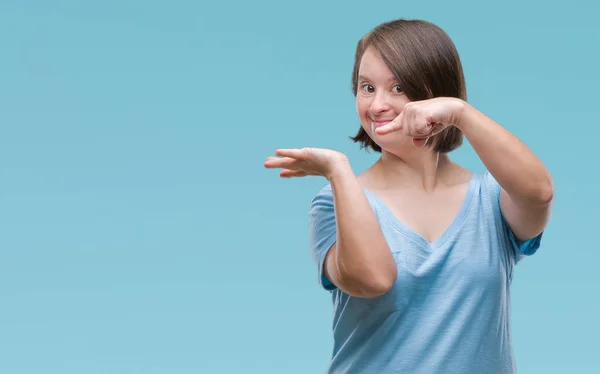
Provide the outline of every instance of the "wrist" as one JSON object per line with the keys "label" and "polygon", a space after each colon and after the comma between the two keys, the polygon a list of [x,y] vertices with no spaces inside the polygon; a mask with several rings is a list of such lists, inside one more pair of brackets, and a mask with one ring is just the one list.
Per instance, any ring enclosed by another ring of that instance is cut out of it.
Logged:
{"label": "wrist", "polygon": [[453,116],[454,116],[453,126],[457,127],[459,130],[464,131],[464,127],[470,123],[470,118],[472,115],[472,111],[473,107],[471,106],[465,101],[461,99],[456,99],[457,105]]}
{"label": "wrist", "polygon": [[325,175],[326,179],[331,182],[335,179],[345,178],[349,175],[353,175],[353,171],[350,164],[348,159],[344,156],[339,158],[332,162]]}

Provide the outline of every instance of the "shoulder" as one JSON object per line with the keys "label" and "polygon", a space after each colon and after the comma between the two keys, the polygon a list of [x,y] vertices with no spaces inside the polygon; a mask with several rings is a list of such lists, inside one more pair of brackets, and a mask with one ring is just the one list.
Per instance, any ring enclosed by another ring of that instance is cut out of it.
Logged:
{"label": "shoulder", "polygon": [[470,177],[468,190],[467,194],[471,196],[480,207],[486,215],[500,215],[499,206],[501,187],[488,170],[481,172],[474,171],[470,172]]}
{"label": "shoulder", "polygon": [[489,203],[493,205],[495,214],[501,214],[500,210],[500,194],[502,189],[500,185],[495,178],[490,172],[486,170],[482,173],[476,174],[480,182],[480,190],[482,194],[484,194]]}
{"label": "shoulder", "polygon": [[321,205],[326,204],[333,204],[333,193],[332,189],[331,184],[327,184],[321,188],[313,197],[310,202],[311,208]]}
{"label": "shoulder", "polygon": [[329,225],[330,221],[335,221],[335,212],[333,194],[332,188],[330,184],[327,184],[320,189],[313,197],[310,202],[308,214],[312,226]]}
{"label": "shoulder", "polygon": [[487,188],[491,188],[492,189],[497,190],[501,189],[499,184],[495,178],[489,171],[485,170],[483,173],[479,173],[477,174],[481,179]]}
{"label": "shoulder", "polygon": [[[330,202],[333,204],[333,198],[334,192],[331,183],[327,183],[321,187],[313,197],[311,200],[311,206],[317,205]],[[370,186],[370,182],[372,181],[372,176],[370,175],[371,167],[361,174],[356,175],[357,179],[362,188],[370,202],[372,199],[368,190]]]}
{"label": "shoulder", "polygon": [[[318,191],[313,197],[310,202],[309,213],[311,220],[316,221],[320,221],[326,217],[329,219],[333,219],[335,214],[335,205],[334,192],[330,183],[328,183],[318,190]],[[362,189],[373,211],[378,219],[379,219],[382,210],[379,199],[366,187],[361,182]]]}

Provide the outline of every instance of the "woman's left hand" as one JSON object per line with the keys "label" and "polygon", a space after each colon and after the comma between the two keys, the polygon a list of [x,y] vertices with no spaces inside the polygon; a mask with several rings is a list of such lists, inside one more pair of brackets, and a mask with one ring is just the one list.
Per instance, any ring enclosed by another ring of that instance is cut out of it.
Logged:
{"label": "woman's left hand", "polygon": [[401,131],[406,135],[413,138],[413,144],[417,147],[423,147],[429,138],[437,134],[449,126],[458,126],[463,111],[466,106],[464,101],[456,98],[440,97],[426,100],[410,102],[405,105],[402,111],[393,121],[378,128],[375,131],[377,135],[384,135],[396,131]]}

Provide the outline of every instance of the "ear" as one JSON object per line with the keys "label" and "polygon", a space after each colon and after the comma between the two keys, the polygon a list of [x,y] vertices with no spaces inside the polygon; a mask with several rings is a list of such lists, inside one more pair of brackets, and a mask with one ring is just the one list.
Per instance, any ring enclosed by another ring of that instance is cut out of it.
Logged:
{"label": "ear", "polygon": [[427,138],[412,138],[412,142],[414,146],[418,148],[422,148],[427,145],[430,145],[428,144],[431,138],[433,137],[429,137]]}

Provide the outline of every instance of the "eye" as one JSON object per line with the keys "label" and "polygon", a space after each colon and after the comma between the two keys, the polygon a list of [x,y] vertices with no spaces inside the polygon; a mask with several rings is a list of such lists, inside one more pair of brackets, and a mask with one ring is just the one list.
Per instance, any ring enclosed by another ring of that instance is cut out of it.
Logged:
{"label": "eye", "polygon": [[361,86],[363,91],[367,93],[372,93],[374,91],[374,87],[372,85],[368,84],[364,84]]}
{"label": "eye", "polygon": [[395,85],[392,89],[393,92],[396,93],[402,93],[403,91],[400,85]]}

